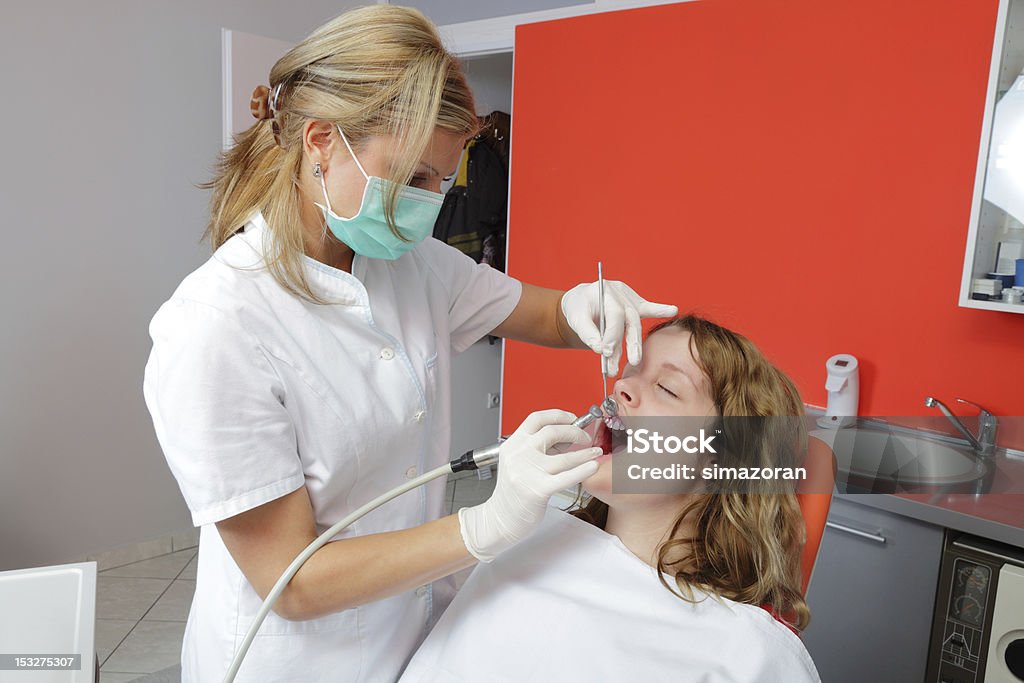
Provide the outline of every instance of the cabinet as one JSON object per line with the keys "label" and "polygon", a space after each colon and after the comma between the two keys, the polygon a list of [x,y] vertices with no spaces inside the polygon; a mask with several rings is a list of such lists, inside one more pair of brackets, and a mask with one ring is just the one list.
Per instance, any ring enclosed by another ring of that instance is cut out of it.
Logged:
{"label": "cabinet", "polygon": [[[1024,314],[1024,304],[1008,303],[995,299],[989,301],[973,299],[975,280],[1002,279],[996,275],[1011,276],[1015,273],[1015,259],[1024,258],[1024,147],[1021,143],[1020,133],[1024,112],[1024,0],[1001,0],[995,29],[993,53],[988,85],[960,296],[960,306]],[[1013,285],[1012,277],[1002,284]]]}
{"label": "cabinet", "polygon": [[857,504],[857,496],[835,496],[830,511],[829,520],[809,587],[807,599],[811,612],[811,622],[803,635],[803,640],[817,667],[822,680],[831,683],[904,683],[924,681],[934,601],[940,567],[944,532],[942,528]]}

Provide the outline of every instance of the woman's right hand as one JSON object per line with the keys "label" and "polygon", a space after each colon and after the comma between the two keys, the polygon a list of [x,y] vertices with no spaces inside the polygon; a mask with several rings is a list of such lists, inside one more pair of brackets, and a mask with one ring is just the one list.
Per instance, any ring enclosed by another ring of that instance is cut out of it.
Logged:
{"label": "woman's right hand", "polygon": [[594,474],[599,466],[593,459],[602,452],[600,448],[588,448],[551,456],[547,453],[556,444],[587,444],[592,437],[572,423],[577,417],[561,409],[533,412],[500,448],[496,487],[491,497],[479,506],[459,509],[460,529],[464,543],[471,554],[482,562],[489,562],[501,552],[529,535],[541,523],[551,495],[561,490],[577,484]]}

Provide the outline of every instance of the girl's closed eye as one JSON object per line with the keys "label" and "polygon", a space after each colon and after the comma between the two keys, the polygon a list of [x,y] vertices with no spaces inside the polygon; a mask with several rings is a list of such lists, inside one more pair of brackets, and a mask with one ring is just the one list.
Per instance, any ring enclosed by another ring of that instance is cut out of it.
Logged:
{"label": "girl's closed eye", "polygon": [[657,386],[659,388],[669,395],[674,398],[678,398],[678,395],[660,383],[658,383]]}

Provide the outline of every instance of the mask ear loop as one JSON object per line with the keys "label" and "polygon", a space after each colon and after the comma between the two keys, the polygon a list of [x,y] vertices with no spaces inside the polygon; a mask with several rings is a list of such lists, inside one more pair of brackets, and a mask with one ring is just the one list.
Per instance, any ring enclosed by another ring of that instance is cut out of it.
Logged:
{"label": "mask ear loop", "polygon": [[[321,169],[319,162],[316,162],[314,169],[314,176],[319,178],[321,185],[326,205],[327,211],[332,214],[336,215],[333,211],[327,191],[325,180],[325,174]],[[368,182],[369,178],[352,149],[340,126],[336,126],[346,147],[356,164],[361,173]],[[326,235],[327,224],[325,219],[325,229],[324,234]]]}
{"label": "mask ear loop", "polygon": [[314,170],[314,176],[319,178],[328,212],[334,214],[329,198],[325,182],[325,173],[321,171],[320,163],[316,162]]}
{"label": "mask ear loop", "polygon": [[348,151],[352,157],[361,173],[368,182],[369,177],[353,151],[349,143],[340,126],[336,126],[338,129],[342,139]]}

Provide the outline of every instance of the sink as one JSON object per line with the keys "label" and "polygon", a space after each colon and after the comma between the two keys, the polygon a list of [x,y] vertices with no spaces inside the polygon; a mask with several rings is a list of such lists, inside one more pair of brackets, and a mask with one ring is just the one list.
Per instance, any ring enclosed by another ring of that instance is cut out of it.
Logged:
{"label": "sink", "polygon": [[818,438],[831,446],[836,458],[837,472],[837,486],[840,492],[851,493],[878,492],[888,493],[905,492],[984,492],[990,484],[994,468],[990,461],[978,459],[970,449],[930,438],[879,428],[856,427],[835,430],[819,429],[811,431],[810,435]]}

